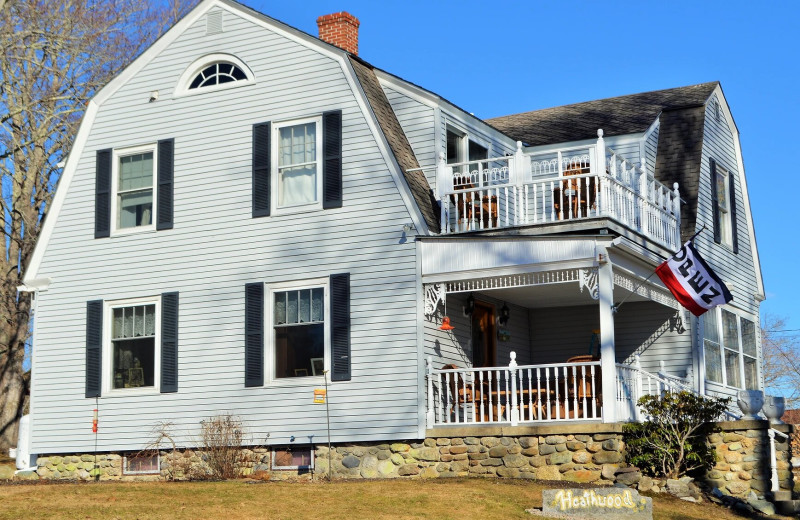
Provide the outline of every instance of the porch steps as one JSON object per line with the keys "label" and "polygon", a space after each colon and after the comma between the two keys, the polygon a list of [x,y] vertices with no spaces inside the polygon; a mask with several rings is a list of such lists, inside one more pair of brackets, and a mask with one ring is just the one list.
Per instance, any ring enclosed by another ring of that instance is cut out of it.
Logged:
{"label": "porch steps", "polygon": [[778,491],[773,493],[773,501],[776,513],[782,515],[791,516],[800,512],[800,500],[795,500],[791,499],[792,493],[789,491]]}

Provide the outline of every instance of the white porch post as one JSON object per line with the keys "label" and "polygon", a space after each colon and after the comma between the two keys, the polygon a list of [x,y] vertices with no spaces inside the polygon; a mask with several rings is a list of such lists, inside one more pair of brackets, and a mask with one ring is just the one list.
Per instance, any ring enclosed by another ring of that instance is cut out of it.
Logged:
{"label": "white porch post", "polygon": [[613,278],[612,265],[608,259],[607,251],[602,250],[602,258],[598,267],[598,284],[600,324],[600,335],[603,401],[602,419],[604,423],[612,423],[617,421],[617,412],[616,408],[617,392],[614,328],[613,303]]}
{"label": "white porch post", "polygon": [[427,394],[428,398],[426,418],[426,425],[428,429],[433,428],[435,419],[434,408],[433,376],[433,369],[432,356],[428,356],[426,360],[427,388]]}

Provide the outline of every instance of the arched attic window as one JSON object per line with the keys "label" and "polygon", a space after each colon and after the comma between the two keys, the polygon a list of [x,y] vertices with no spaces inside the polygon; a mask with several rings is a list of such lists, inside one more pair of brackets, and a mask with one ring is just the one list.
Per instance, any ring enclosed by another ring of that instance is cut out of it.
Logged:
{"label": "arched attic window", "polygon": [[255,79],[249,68],[240,60],[234,56],[226,54],[211,54],[197,60],[185,70],[180,79],[176,91],[176,96],[199,94],[210,91],[236,87],[253,83]]}
{"label": "arched attic window", "polygon": [[230,82],[246,80],[247,77],[241,68],[232,63],[224,62],[211,64],[197,74],[188,87],[189,90],[222,84]]}

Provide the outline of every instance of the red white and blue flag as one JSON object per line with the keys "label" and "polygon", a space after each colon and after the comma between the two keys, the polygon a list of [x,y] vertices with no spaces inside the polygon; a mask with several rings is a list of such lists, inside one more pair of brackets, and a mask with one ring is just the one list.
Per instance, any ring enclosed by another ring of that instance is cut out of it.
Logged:
{"label": "red white and blue flag", "polygon": [[679,251],[656,269],[657,274],[681,305],[698,317],[715,306],[722,305],[730,302],[733,298],[730,292],[723,282],[719,279],[695,248],[690,239]]}

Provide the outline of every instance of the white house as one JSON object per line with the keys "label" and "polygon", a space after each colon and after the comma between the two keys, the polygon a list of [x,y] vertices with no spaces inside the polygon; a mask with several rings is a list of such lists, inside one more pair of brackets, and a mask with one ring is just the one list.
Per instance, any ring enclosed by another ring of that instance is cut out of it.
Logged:
{"label": "white house", "polygon": [[[481,120],[431,92],[362,61],[357,55],[357,20],[344,12],[319,19],[322,41],[230,0],[204,0],[90,101],[27,272],[24,289],[36,292],[29,445],[34,455],[137,452],[150,442],[154,423],[171,421],[177,444],[190,447],[199,421],[227,412],[240,416],[254,444],[308,450],[327,442],[326,407],[314,403],[314,391],[327,383],[332,443],[352,445],[423,439],[453,424],[477,428],[619,422],[636,418],[635,397],[662,385],[727,396],[742,388],[762,388],[757,320],[764,293],[737,129],[719,83],[708,83]],[[704,225],[696,246],[734,294],[734,301],[698,320],[683,311],[652,271]],[[94,409],[99,410],[99,432],[91,430]]]}

